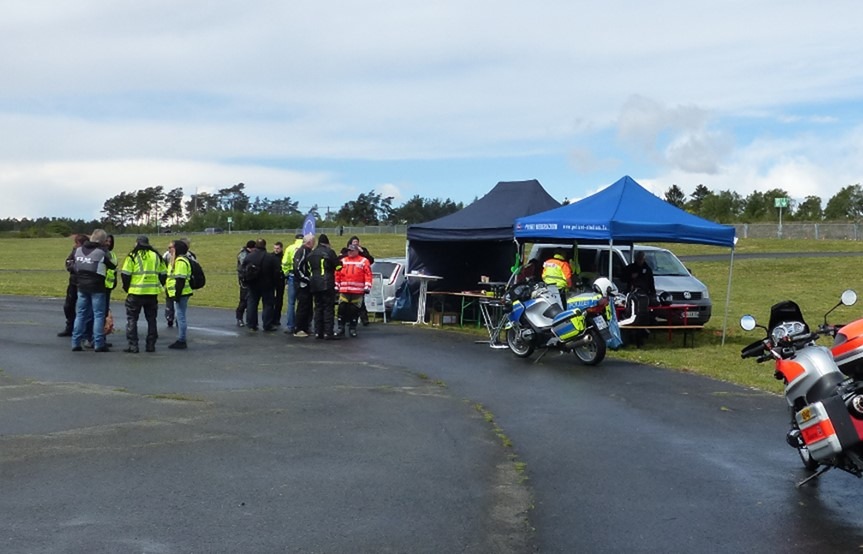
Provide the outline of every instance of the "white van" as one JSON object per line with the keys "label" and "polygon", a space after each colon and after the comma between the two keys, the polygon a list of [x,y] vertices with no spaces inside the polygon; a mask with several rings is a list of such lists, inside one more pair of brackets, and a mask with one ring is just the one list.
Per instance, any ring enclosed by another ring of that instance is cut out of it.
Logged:
{"label": "white van", "polygon": [[[671,251],[667,249],[643,245],[634,245],[634,252],[644,251],[646,262],[653,270],[655,286],[658,294],[665,292],[671,293],[672,305],[688,305],[693,306],[686,310],[687,322],[694,325],[703,325],[710,319],[712,312],[712,305],[707,287],[693,275]],[[581,277],[589,283],[598,276],[608,277],[609,257],[609,245],[578,245],[578,262],[581,272]],[[626,266],[630,263],[630,246],[617,246],[613,248],[612,267],[613,281],[620,291],[626,291],[627,287],[622,277]],[[551,257],[555,248],[562,248],[568,253],[568,257],[572,256],[573,244],[532,244],[528,260],[536,259],[541,262]]]}

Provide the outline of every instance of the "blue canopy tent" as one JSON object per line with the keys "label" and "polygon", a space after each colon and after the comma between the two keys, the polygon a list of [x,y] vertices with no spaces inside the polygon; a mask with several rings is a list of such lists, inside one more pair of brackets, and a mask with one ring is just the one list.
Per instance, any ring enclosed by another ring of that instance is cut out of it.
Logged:
{"label": "blue canopy tent", "polygon": [[515,219],[514,236],[517,242],[547,242],[576,241],[594,243],[607,243],[610,249],[614,244],[631,244],[637,241],[705,244],[731,247],[731,256],[723,333],[724,340],[733,264],[733,250],[736,240],[734,227],[720,224],[695,216],[668,203],[644,188],[629,176],[625,176],[609,187],[577,202],[536,214]]}
{"label": "blue canopy tent", "polygon": [[693,215],[666,202],[645,189],[629,176],[625,176],[607,188],[577,202],[554,209],[516,219],[514,233],[516,240],[531,242],[569,240],[582,240],[594,242],[605,242],[630,243],[638,241],[689,243],[734,247],[735,227],[719,224]]}

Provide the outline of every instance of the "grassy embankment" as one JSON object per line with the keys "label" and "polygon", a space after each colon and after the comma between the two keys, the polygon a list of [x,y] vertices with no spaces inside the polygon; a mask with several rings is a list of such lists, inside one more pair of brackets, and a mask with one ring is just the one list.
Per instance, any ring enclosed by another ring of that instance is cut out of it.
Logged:
{"label": "grassy embankment", "polygon": [[[722,262],[693,262],[686,265],[709,287],[714,305],[713,318],[696,338],[695,348],[682,348],[679,335],[668,343],[664,332],[658,332],[641,350],[629,347],[612,354],[616,358],[671,367],[776,392],[781,390],[780,384],[772,378],[772,368],[767,364],[760,365],[739,359],[739,348],[762,336],[756,332],[745,333],[736,325],[740,315],[750,313],[766,323],[770,305],[783,299],[793,299],[799,303],[810,324],[817,324],[825,311],[836,303],[842,290],[852,288],[863,294],[860,273],[861,260],[858,256],[842,257],[805,258],[792,255],[777,259],[734,260],[725,345],[721,345],[730,259],[729,249],[692,245],[667,245],[679,255],[719,254],[727,257]],[[70,239],[0,239],[0,294],[63,297],[68,276],[62,264],[71,247]],[[194,236],[192,246],[207,271],[208,287],[196,292],[192,305],[233,308],[237,299],[235,256],[240,247],[254,236],[237,233],[230,235]],[[798,241],[763,239],[744,239],[738,245],[735,254],[766,252],[863,252],[863,242],[843,241]],[[401,235],[369,235],[361,237],[364,243],[377,257],[404,256],[405,238]],[[863,298],[861,303],[850,308],[840,307],[830,319],[835,322],[849,321],[863,316]],[[134,237],[119,237],[115,249],[121,261],[134,244]],[[152,236],[153,245],[163,252],[169,239]],[[289,237],[267,236],[268,244],[278,240],[288,243]],[[125,294],[118,288],[114,294],[115,303],[123,300]],[[58,312],[58,325],[63,317]],[[465,332],[477,332],[474,327]]]}

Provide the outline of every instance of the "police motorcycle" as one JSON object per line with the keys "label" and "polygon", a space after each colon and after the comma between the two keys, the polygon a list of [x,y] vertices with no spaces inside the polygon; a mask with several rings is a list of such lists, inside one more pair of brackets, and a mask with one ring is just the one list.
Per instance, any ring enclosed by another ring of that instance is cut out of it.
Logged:
{"label": "police motorcycle", "polygon": [[[844,327],[827,324],[827,315],[841,305],[850,306],[857,302],[857,294],[852,290],[845,290],[838,303],[825,314],[823,323],[813,332],[806,324],[798,305],[791,300],[772,305],[768,326],[759,325],[751,314],[741,317],[740,326],[748,332],[758,327],[766,331],[766,338],[752,343],[741,350],[741,358],[755,358],[758,364],[773,359],[776,378],[785,383],[784,395],[791,413],[790,429],[786,436],[787,444],[796,449],[805,468],[815,473],[798,483],[799,487],[834,467],[863,478],[863,383],[860,379],[863,374],[863,336],[857,331],[863,331],[863,323],[857,322]],[[835,337],[832,349],[815,344],[820,336]]]}
{"label": "police motorcycle", "polygon": [[615,289],[613,284],[606,278],[598,278],[593,285],[593,290],[568,297],[564,308],[558,289],[536,279],[511,286],[503,295],[504,309],[507,318],[506,331],[507,345],[517,357],[527,358],[537,349],[544,349],[537,362],[550,350],[573,352],[583,365],[597,365],[605,358],[607,350],[607,341],[612,340],[609,325],[614,307],[608,300]]}

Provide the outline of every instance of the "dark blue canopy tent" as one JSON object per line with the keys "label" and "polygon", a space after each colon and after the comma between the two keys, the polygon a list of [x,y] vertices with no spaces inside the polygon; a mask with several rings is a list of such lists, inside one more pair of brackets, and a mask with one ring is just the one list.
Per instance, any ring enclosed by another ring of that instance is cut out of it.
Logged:
{"label": "dark blue canopy tent", "polygon": [[514,225],[514,238],[521,243],[575,241],[589,243],[620,244],[631,244],[637,241],[704,244],[731,248],[730,264],[726,305],[726,320],[723,324],[723,343],[724,339],[733,264],[733,250],[736,240],[734,227],[720,224],[695,216],[668,203],[644,188],[629,176],[625,176],[603,190],[572,204],[516,219]]}
{"label": "dark blue canopy tent", "polygon": [[519,217],[558,207],[560,203],[550,196],[536,179],[524,181],[500,182],[488,193],[458,212],[424,223],[410,225],[407,230],[408,262],[408,272],[419,272],[444,277],[430,286],[432,290],[455,291],[476,289],[481,275],[489,276],[492,281],[507,281],[517,250],[513,235],[513,221]]}

